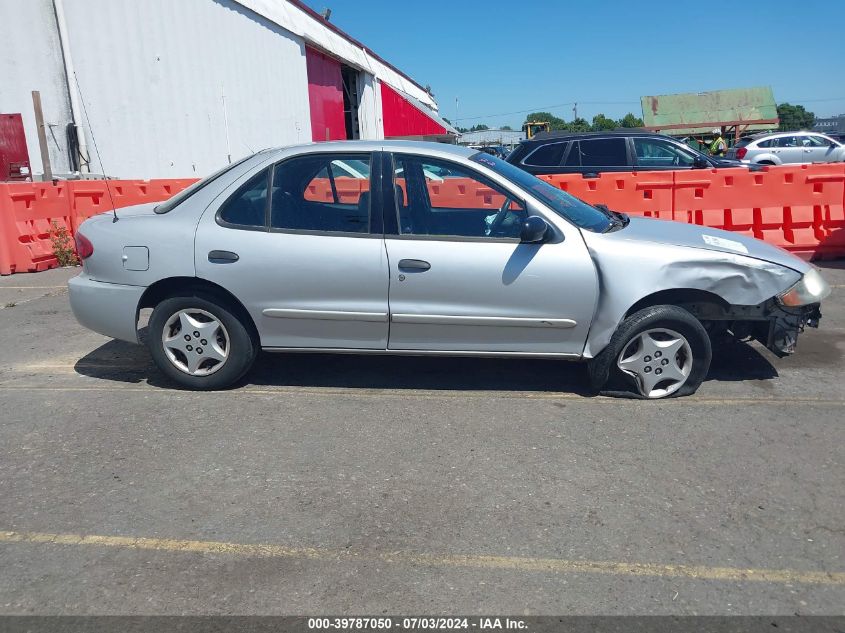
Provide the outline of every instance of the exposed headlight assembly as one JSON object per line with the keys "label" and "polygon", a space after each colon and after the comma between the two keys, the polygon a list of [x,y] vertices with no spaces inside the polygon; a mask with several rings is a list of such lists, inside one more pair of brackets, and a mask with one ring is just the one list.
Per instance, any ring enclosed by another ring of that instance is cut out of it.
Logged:
{"label": "exposed headlight assembly", "polygon": [[777,299],[782,305],[796,307],[820,302],[830,294],[831,288],[815,267],[803,275],[799,281],[786,291],[778,296]]}

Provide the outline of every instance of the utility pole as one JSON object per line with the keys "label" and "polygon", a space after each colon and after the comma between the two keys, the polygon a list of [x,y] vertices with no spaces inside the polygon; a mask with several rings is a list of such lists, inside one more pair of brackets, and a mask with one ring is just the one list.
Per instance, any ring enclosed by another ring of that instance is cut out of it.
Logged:
{"label": "utility pole", "polygon": [[574,119],[576,119],[578,118],[577,107],[577,103],[578,102],[574,103],[573,111],[574,115]]}

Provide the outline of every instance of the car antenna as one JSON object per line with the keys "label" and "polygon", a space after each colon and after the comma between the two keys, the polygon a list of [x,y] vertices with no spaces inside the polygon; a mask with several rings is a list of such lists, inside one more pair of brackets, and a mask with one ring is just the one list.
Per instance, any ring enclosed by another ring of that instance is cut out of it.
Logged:
{"label": "car antenna", "polygon": [[113,215],[113,223],[118,222],[118,217],[109,183],[109,180],[105,170],[101,156],[99,152],[94,133],[87,110],[84,97],[83,98],[81,87],[75,71],[74,72],[74,80],[76,84],[76,88],[79,93],[83,111],[91,136],[93,146],[99,163],[103,171],[103,177],[110,203],[112,207]]}

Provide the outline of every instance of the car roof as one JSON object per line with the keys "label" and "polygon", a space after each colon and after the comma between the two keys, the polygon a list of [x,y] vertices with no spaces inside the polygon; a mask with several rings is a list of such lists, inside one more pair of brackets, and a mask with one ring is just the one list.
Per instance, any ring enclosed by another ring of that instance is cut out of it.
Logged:
{"label": "car roof", "polygon": [[347,152],[378,151],[382,150],[391,151],[421,152],[428,153],[432,152],[450,154],[461,157],[469,157],[475,155],[479,151],[467,147],[443,143],[424,141],[402,140],[345,140],[339,141],[316,142],[273,148],[274,151],[308,150],[322,152],[337,152],[342,153]]}
{"label": "car roof", "polygon": [[633,136],[640,137],[649,137],[672,138],[667,135],[655,132],[635,128],[618,129],[603,131],[581,132],[561,131],[539,132],[531,139],[522,142],[531,142],[555,139],[571,139],[612,136],[629,137]]}
{"label": "car roof", "polygon": [[803,130],[799,131],[788,131],[768,132],[764,132],[752,135],[747,138],[758,140],[770,137],[776,137],[788,135],[807,135],[811,134],[824,136],[825,134],[820,132],[816,132],[809,130]]}

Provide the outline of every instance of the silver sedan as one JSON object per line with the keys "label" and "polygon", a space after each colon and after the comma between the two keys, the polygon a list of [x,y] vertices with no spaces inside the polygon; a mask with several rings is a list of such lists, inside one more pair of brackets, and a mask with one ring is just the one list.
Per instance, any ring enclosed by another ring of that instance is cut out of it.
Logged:
{"label": "silver sedan", "polygon": [[705,377],[711,360],[711,335],[727,333],[757,340],[778,355],[790,354],[804,325],[818,326],[820,302],[830,291],[815,267],[765,242],[704,227],[635,217],[589,205],[489,154],[444,144],[364,141],[316,144],[262,151],[207,177],[166,202],[122,209],[84,221],[76,237],[84,272],[70,281],[70,302],[78,321],[99,334],[138,343],[140,310],[152,307],[146,338],[155,363],[172,381],[191,389],[221,389],[236,383],[248,372],[259,350],[554,358],[586,362],[595,389],[650,399],[694,393]]}

